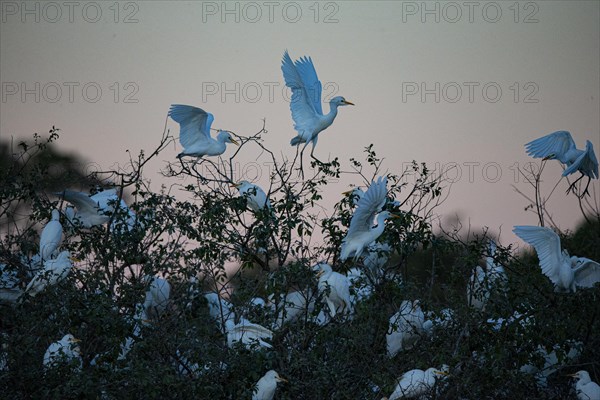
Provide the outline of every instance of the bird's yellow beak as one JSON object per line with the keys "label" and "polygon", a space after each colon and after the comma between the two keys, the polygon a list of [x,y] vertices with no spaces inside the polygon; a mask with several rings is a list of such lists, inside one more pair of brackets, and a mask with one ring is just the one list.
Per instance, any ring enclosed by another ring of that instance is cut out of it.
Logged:
{"label": "bird's yellow beak", "polygon": [[400,218],[400,216],[396,214],[390,214],[390,218]]}
{"label": "bird's yellow beak", "polygon": [[239,144],[235,139],[231,138],[230,141],[231,143],[237,146],[239,146]]}
{"label": "bird's yellow beak", "polygon": [[346,196],[352,195],[350,194],[354,191],[353,190],[349,190],[341,193]]}
{"label": "bird's yellow beak", "polygon": [[450,375],[449,373],[444,371],[437,370],[433,372],[436,374],[446,376]]}
{"label": "bird's yellow beak", "polygon": [[565,376],[573,377],[577,377],[577,376],[576,372],[575,374],[566,374]]}
{"label": "bird's yellow beak", "polygon": [[78,262],[82,261],[81,259],[74,257],[69,257],[70,261],[74,262]]}
{"label": "bird's yellow beak", "polygon": [[355,105],[355,104],[349,101],[345,100],[344,99],[344,104],[349,105]]}
{"label": "bird's yellow beak", "polygon": [[288,383],[288,380],[285,379],[279,376],[276,379],[278,380],[276,381]]}
{"label": "bird's yellow beak", "polygon": [[81,340],[76,338],[75,338],[70,341],[73,343],[77,343],[81,342]]}
{"label": "bird's yellow beak", "polygon": [[234,183],[229,186],[231,187],[233,187],[237,188],[242,184],[238,182],[239,183]]}
{"label": "bird's yellow beak", "polygon": [[323,270],[319,270],[319,272],[317,272],[316,277],[319,278],[326,272]]}

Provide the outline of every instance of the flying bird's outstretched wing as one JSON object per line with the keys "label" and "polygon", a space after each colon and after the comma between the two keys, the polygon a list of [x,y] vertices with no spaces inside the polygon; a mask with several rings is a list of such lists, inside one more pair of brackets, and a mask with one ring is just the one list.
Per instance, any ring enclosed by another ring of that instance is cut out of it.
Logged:
{"label": "flying bird's outstretched wing", "polygon": [[380,177],[376,182],[372,182],[368,189],[358,202],[357,207],[352,217],[347,235],[349,237],[362,232],[368,232],[372,226],[374,219],[377,214],[385,205],[387,193],[387,177]]}
{"label": "flying bird's outstretched wing", "polygon": [[206,142],[211,140],[210,134],[210,130],[214,117],[211,113],[205,111],[200,108],[187,105],[175,104],[171,106],[168,114],[172,119],[180,124],[180,142],[183,147],[187,148],[196,143]]}
{"label": "flying bird's outstretched wing", "polygon": [[[310,59],[305,61],[299,60],[295,66],[287,51],[284,54],[281,68],[283,73],[286,85],[292,90],[292,95],[290,105],[293,120],[295,124],[294,128],[299,132],[312,128],[306,124],[315,120],[318,116],[322,114],[320,102],[320,89],[321,85],[317,77]],[[317,88],[313,92],[318,91],[319,97],[317,102],[311,100],[316,96],[309,89],[306,84],[315,86]],[[319,85],[315,85],[315,80]]]}
{"label": "flying bird's outstretched wing", "polygon": [[535,158],[543,158],[551,156],[565,164],[567,163],[566,154],[569,149],[575,148],[575,144],[571,135],[568,131],[558,131],[531,141],[525,145],[527,154]]}
{"label": "flying bird's outstretched wing", "polygon": [[523,240],[535,248],[539,259],[539,263],[543,273],[555,284],[559,284],[560,269],[563,264],[563,259],[561,249],[560,238],[554,231],[546,227],[528,226],[515,226],[513,232]]}

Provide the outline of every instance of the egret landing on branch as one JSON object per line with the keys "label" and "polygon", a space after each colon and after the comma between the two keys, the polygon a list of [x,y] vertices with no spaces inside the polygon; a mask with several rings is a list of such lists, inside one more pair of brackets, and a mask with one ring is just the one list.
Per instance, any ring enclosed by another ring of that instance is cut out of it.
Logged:
{"label": "egret landing on branch", "polygon": [[[357,207],[353,214],[347,234],[342,243],[340,260],[344,261],[352,256],[357,260],[366,248],[378,238],[384,231],[384,223],[387,218],[397,218],[397,216],[387,211],[379,212],[384,206],[386,202],[387,192],[387,178],[381,176],[376,182],[372,182],[368,189],[358,202]],[[373,221],[376,217],[377,226],[373,227]]]}
{"label": "egret landing on branch", "polygon": [[219,130],[216,141],[210,135],[210,131],[214,116],[200,108],[187,105],[175,104],[171,106],[168,114],[172,119],[180,124],[180,142],[184,149],[177,157],[180,159],[185,156],[200,158],[204,156],[218,156],[224,153],[226,149],[226,143],[231,143],[239,146],[239,143],[232,138],[229,132],[225,131]]}
{"label": "egret landing on branch", "polygon": [[590,259],[582,257],[570,256],[567,251],[561,249],[560,237],[552,230],[546,227],[528,226],[515,226],[513,232],[523,240],[535,248],[539,259],[539,264],[543,272],[554,284],[557,291],[576,291],[576,286],[585,287],[593,287],[595,283],[600,282],[600,264]]}
{"label": "egret landing on branch", "polygon": [[290,106],[294,123],[294,128],[299,134],[291,140],[291,145],[295,146],[305,142],[305,146],[312,142],[311,158],[315,158],[313,153],[318,139],[318,134],[329,127],[337,116],[338,107],[348,105],[355,105],[338,95],[330,100],[330,113],[323,115],[321,101],[322,85],[318,78],[311,57],[302,57],[294,63],[286,50],[284,54],[281,67],[286,84],[292,91]]}
{"label": "egret landing on branch", "polygon": [[578,196],[582,197],[589,193],[588,189],[592,178],[597,179],[599,176],[598,161],[594,152],[592,143],[588,140],[586,143],[586,150],[578,150],[570,133],[566,131],[558,131],[532,141],[525,145],[528,155],[535,158],[552,159],[556,159],[566,166],[561,176],[565,177],[577,171],[581,172],[581,176],[572,183],[567,190],[567,193],[574,190],[575,184],[585,176],[589,177],[584,191]]}

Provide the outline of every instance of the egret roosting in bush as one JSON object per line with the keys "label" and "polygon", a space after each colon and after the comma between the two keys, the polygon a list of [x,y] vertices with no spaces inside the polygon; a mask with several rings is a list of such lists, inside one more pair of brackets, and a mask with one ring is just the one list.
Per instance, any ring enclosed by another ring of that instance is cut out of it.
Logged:
{"label": "egret roosting in bush", "polygon": [[247,201],[247,206],[255,212],[257,212],[265,207],[270,208],[270,203],[265,192],[257,185],[256,185],[244,180],[234,185],[242,196],[246,197]]}
{"label": "egret roosting in bush", "polygon": [[66,190],[54,194],[61,196],[77,208],[77,212],[73,214],[71,211],[65,213],[74,224],[75,220],[79,220],[83,227],[90,228],[93,226],[105,224],[110,220],[111,216],[115,211],[115,206],[118,202],[120,209],[128,215],[127,224],[130,230],[134,226],[136,217],[134,212],[130,210],[124,200],[120,199],[116,189],[107,189],[90,196],[84,193],[70,190]]}
{"label": "egret roosting in bush", "polygon": [[[387,193],[387,178],[381,176],[376,182],[372,182],[365,194],[360,199],[352,217],[348,231],[342,242],[340,260],[344,261],[350,257],[354,257],[354,261],[358,259],[369,244],[375,241],[384,231],[384,223],[387,218],[393,218],[398,217],[388,211],[379,212],[385,204]],[[376,227],[372,227],[375,216],[377,224]]]}
{"label": "egret roosting in bush", "polygon": [[448,366],[444,365],[441,369],[430,368],[425,371],[418,369],[411,370],[402,375],[399,382],[391,396],[390,395],[389,400],[418,397],[425,394],[432,389],[435,384],[438,377],[442,377],[448,375]]}
{"label": "egret roosting in bush", "polygon": [[81,358],[79,345],[77,344],[80,340],[76,339],[73,335],[67,334],[60,340],[51,344],[47,349],[44,355],[43,364],[45,368],[51,368],[56,366],[62,362],[70,362],[78,359],[80,365],[81,363]]}
{"label": "egret roosting in bush", "polygon": [[284,54],[281,68],[283,73],[286,85],[292,90],[290,106],[294,123],[294,128],[299,134],[291,140],[291,145],[295,146],[304,143],[312,143],[311,155],[314,159],[314,150],[317,143],[319,133],[329,127],[337,116],[338,106],[355,105],[338,95],[330,100],[330,113],[323,115],[321,100],[322,85],[317,76],[311,57],[302,57],[294,63],[286,50]]}
{"label": "egret roosting in bush", "polygon": [[180,124],[180,135],[179,140],[184,149],[176,158],[180,158],[187,156],[200,158],[204,156],[218,156],[224,153],[226,149],[226,143],[231,143],[239,146],[239,143],[232,138],[230,132],[219,130],[216,140],[211,137],[210,131],[214,116],[200,108],[187,105],[175,104],[171,106],[168,114],[173,120]]}
{"label": "egret roosting in bush", "polygon": [[39,271],[37,273],[26,287],[25,292],[26,293],[33,297],[43,290],[48,286],[54,285],[67,276],[72,266],[70,255],[69,251],[63,251],[54,259],[44,261],[43,268]]}
{"label": "egret roosting in bush", "polygon": [[535,248],[539,259],[539,264],[544,274],[549,277],[554,284],[557,291],[571,291],[575,292],[577,286],[584,287],[593,287],[595,283],[600,282],[600,264],[590,259],[582,257],[570,256],[567,251],[561,249],[560,237],[552,230],[546,227],[528,226],[515,226],[513,232],[523,240]]}
{"label": "egret roosting in bush", "polygon": [[350,314],[353,312],[353,308],[349,290],[350,284],[348,279],[346,276],[332,270],[331,266],[325,263],[319,263],[312,268],[316,272],[319,279],[318,284],[319,292],[323,293],[325,297],[324,298],[328,306],[331,317],[335,317],[336,313],[340,311]]}
{"label": "egret roosting in bush", "polygon": [[485,269],[477,266],[472,275],[467,290],[467,299],[469,305],[480,310],[484,311],[491,294],[496,289],[504,289],[508,279],[503,267],[494,262],[494,257],[496,250],[496,245],[494,241],[490,241],[489,246],[489,255],[486,259],[486,265]]}
{"label": "egret roosting in bush", "polygon": [[600,400],[600,385],[592,381],[587,371],[581,370],[576,373],[568,376],[576,377],[576,381],[574,384],[575,389],[579,400]]}
{"label": "egret roosting in bush", "polygon": [[585,176],[589,177],[584,191],[579,196],[587,195],[589,185],[592,178],[597,179],[599,175],[598,168],[598,161],[594,152],[592,143],[588,140],[586,143],[586,150],[578,150],[570,133],[566,131],[557,131],[525,144],[528,155],[535,158],[552,159],[556,159],[566,166],[562,174],[563,177],[579,171],[582,175],[574,181],[569,187],[567,192],[574,190],[575,184]]}
{"label": "egret roosting in bush", "polygon": [[257,383],[251,400],[273,400],[277,385],[280,382],[287,382],[287,380],[281,378],[277,372],[273,370],[269,370]]}
{"label": "egret roosting in bush", "polygon": [[251,322],[243,318],[242,317],[239,323],[235,324],[232,319],[228,319],[225,323],[227,334],[228,347],[233,347],[234,343],[239,341],[243,343],[246,348],[250,349],[252,345],[258,344],[260,347],[267,348],[272,348],[271,344],[264,341],[265,338],[271,340],[273,333],[268,329],[260,325]]}
{"label": "egret roosting in bush", "polygon": [[386,338],[388,357],[394,357],[400,351],[406,349],[411,348],[424,330],[425,317],[418,300],[412,301],[404,300],[401,304],[399,311],[390,318],[388,331]]}
{"label": "egret roosting in bush", "polygon": [[163,314],[167,307],[168,306],[171,289],[169,282],[165,279],[160,277],[146,277],[147,281],[150,282],[149,288],[147,290],[144,305],[144,309],[147,315],[151,317],[157,317]]}
{"label": "egret roosting in bush", "polygon": [[40,238],[40,256],[42,261],[50,259],[55,250],[57,249],[61,242],[63,232],[63,228],[60,222],[60,212],[56,209],[52,211],[52,218],[45,226],[42,231]]}

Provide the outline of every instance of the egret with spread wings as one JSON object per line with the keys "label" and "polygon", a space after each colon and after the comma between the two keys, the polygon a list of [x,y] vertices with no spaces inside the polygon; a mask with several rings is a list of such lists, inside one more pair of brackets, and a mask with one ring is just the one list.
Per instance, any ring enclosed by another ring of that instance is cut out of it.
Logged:
{"label": "egret with spread wings", "polygon": [[515,226],[513,232],[523,240],[535,248],[539,259],[539,263],[543,273],[554,283],[557,291],[576,291],[576,287],[593,287],[595,283],[600,282],[600,264],[590,259],[582,257],[570,256],[567,251],[561,249],[560,237],[552,230],[546,227],[528,226]]}
{"label": "egret with spread wings", "polygon": [[[357,207],[353,214],[347,234],[342,243],[340,259],[342,262],[352,256],[356,260],[360,257],[364,250],[382,234],[384,230],[384,223],[387,218],[393,218],[398,217],[388,211],[379,212],[384,206],[386,202],[387,192],[387,178],[381,176],[376,182],[372,182],[368,189],[358,202]],[[377,226],[373,227],[373,221],[376,217]]]}
{"label": "egret with spread wings", "polygon": [[528,155],[535,158],[552,159],[556,159],[566,166],[562,174],[563,178],[578,171],[582,174],[569,187],[567,192],[574,190],[575,184],[585,176],[588,176],[588,182],[581,196],[588,194],[589,185],[592,178],[598,179],[599,175],[598,162],[591,141],[587,141],[585,150],[577,149],[574,141],[570,133],[566,131],[558,131],[532,141],[525,145]]}
{"label": "egret with spread wings", "polygon": [[285,50],[281,67],[286,84],[292,91],[290,106],[294,123],[294,128],[299,134],[291,140],[291,145],[295,146],[304,143],[312,143],[311,155],[314,159],[314,149],[317,143],[319,133],[329,127],[337,116],[338,106],[355,105],[338,95],[330,100],[330,112],[324,116],[322,109],[321,100],[322,85],[318,78],[311,58],[305,56],[294,62]]}
{"label": "egret with spread wings", "polygon": [[172,119],[180,124],[180,142],[184,149],[177,157],[181,159],[183,156],[188,156],[200,158],[204,156],[217,156],[223,154],[226,149],[226,143],[231,143],[239,146],[239,143],[233,139],[230,133],[226,131],[219,130],[216,141],[210,135],[210,131],[214,116],[200,108],[187,105],[175,104],[171,106],[168,114]]}

